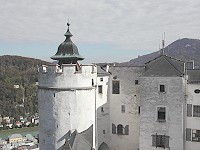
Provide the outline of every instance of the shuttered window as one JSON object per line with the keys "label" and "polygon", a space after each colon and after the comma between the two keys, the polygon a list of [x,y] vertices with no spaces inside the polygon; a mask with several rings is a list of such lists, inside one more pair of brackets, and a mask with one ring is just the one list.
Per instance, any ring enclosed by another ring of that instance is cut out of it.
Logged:
{"label": "shuttered window", "polygon": [[190,128],[186,128],[186,141],[191,141],[191,129]]}
{"label": "shuttered window", "polygon": [[112,134],[116,134],[116,128],[115,124],[112,123]]}
{"label": "shuttered window", "polygon": [[129,125],[126,125],[125,128],[125,135],[129,135]]}
{"label": "shuttered window", "polygon": [[187,115],[188,117],[192,117],[192,104],[187,104]]}

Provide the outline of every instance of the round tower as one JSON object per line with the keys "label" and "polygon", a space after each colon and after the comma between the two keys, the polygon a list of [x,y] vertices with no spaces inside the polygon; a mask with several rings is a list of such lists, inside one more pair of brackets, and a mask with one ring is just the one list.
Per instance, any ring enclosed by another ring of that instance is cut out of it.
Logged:
{"label": "round tower", "polygon": [[95,65],[79,65],[78,61],[85,59],[79,54],[78,49],[75,44],[71,40],[72,33],[71,35],[69,28],[69,22],[68,24],[68,28],[66,33],[64,34],[66,38],[65,41],[60,44],[58,48],[57,53],[53,56],[51,58],[58,61],[58,64],[53,64],[46,66],[42,65],[39,69],[39,118],[40,123],[39,132],[39,139],[40,149],[45,150],[70,149],[68,148],[79,149],[95,148],[95,86],[97,75],[97,69]]}

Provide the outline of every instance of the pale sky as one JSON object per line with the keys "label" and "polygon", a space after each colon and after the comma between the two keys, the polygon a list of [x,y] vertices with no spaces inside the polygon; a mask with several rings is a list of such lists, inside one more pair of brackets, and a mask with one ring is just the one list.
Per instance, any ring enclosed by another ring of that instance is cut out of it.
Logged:
{"label": "pale sky", "polygon": [[60,43],[64,41],[65,37],[63,36],[67,29],[67,22],[69,17],[70,26],[70,30],[73,35],[72,40],[77,46],[81,55],[86,58],[84,62],[90,63],[93,62],[124,62],[136,57],[139,55],[147,54],[158,50],[162,35],[165,31],[166,36],[165,40],[167,45],[176,40],[182,38],[189,38],[200,39],[200,0],[115,0],[0,0],[0,55],[17,55],[42,59],[50,61],[49,57],[55,54]]}

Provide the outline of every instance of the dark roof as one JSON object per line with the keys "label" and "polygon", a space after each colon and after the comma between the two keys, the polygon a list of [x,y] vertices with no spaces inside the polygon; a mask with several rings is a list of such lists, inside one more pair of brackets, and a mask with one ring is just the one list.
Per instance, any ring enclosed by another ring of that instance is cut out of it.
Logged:
{"label": "dark roof", "polygon": [[75,60],[75,61],[79,60],[83,60],[84,58],[79,54],[77,46],[71,41],[71,37],[74,36],[70,33],[69,28],[69,23],[68,25],[68,29],[66,33],[64,34],[66,38],[65,41],[60,44],[58,48],[57,52],[53,57],[52,55],[51,59],[65,61],[65,62],[69,62]]}
{"label": "dark roof", "polygon": [[158,57],[148,62],[147,62],[145,67],[146,69],[143,75],[144,76],[155,76],[168,77],[183,76],[184,72],[184,62],[180,60],[170,57],[166,55],[162,55]]}
{"label": "dark roof", "polygon": [[106,67],[102,66],[98,66],[97,64],[97,75],[100,76],[104,76],[112,74],[110,72],[106,72]]}
{"label": "dark roof", "polygon": [[187,70],[188,78],[188,83],[200,83],[200,69],[190,69],[192,70]]}

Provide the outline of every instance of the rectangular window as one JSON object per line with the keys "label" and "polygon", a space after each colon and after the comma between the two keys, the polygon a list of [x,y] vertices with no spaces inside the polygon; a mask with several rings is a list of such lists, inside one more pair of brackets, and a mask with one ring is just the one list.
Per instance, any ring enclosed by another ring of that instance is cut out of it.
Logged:
{"label": "rectangular window", "polygon": [[98,88],[98,93],[101,94],[103,93],[102,89],[102,85],[99,85]]}
{"label": "rectangular window", "polygon": [[200,142],[200,130],[192,130],[192,141],[199,142]]}
{"label": "rectangular window", "polygon": [[103,134],[105,134],[105,130],[103,130]]}
{"label": "rectangular window", "polygon": [[125,113],[125,105],[121,105],[121,112],[124,113]]}
{"label": "rectangular window", "polygon": [[192,117],[192,104],[187,104],[187,117]]}
{"label": "rectangular window", "polygon": [[101,83],[103,80],[103,78],[100,78]]}
{"label": "rectangular window", "polygon": [[187,128],[186,129],[186,141],[191,141],[191,129]]}
{"label": "rectangular window", "polygon": [[139,83],[138,80],[135,80],[135,85],[137,85]]}
{"label": "rectangular window", "polygon": [[193,117],[200,117],[200,105],[193,105]]}
{"label": "rectangular window", "polygon": [[101,112],[104,112],[104,108],[102,106],[101,108]]}
{"label": "rectangular window", "polygon": [[163,135],[159,135],[155,134],[157,135],[152,135],[152,146],[158,148],[156,147],[169,148],[169,136]]}
{"label": "rectangular window", "polygon": [[165,85],[160,85],[160,92],[165,92]]}
{"label": "rectangular window", "polygon": [[120,82],[115,80],[113,80],[112,83],[112,94],[120,94]]}
{"label": "rectangular window", "polygon": [[160,121],[166,121],[166,108],[164,107],[158,107],[157,110],[157,120]]}

